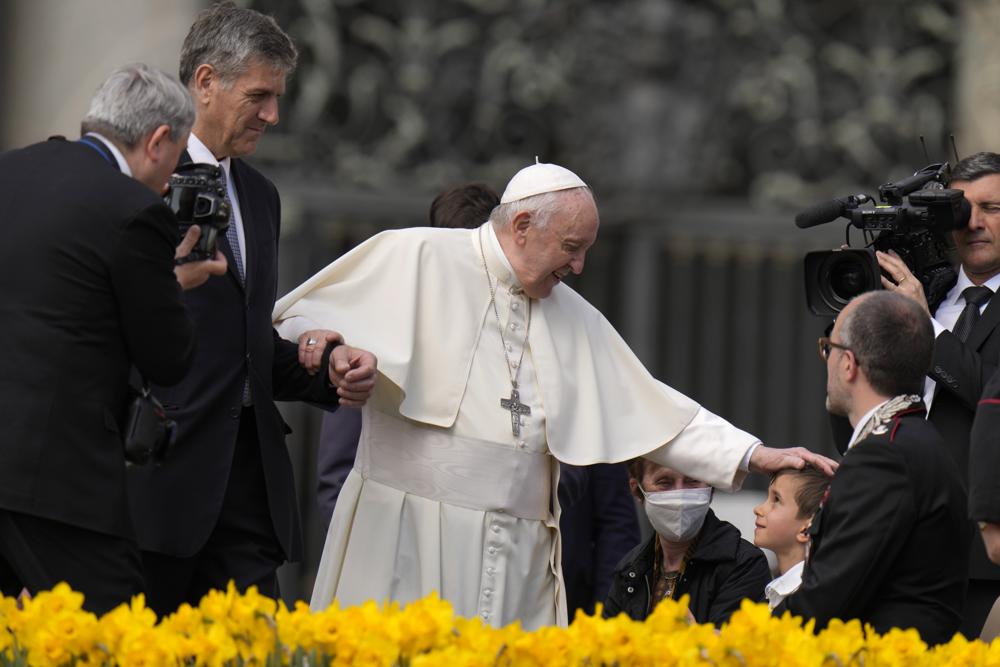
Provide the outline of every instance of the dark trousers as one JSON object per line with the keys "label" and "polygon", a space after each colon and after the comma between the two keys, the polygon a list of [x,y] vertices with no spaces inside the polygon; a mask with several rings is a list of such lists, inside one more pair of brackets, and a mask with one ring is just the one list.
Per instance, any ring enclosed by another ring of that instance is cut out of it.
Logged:
{"label": "dark trousers", "polygon": [[16,596],[25,588],[31,595],[51,588],[64,580],[76,591],[83,593],[85,609],[99,615],[103,614],[143,591],[143,580],[139,550],[135,541],[100,533],[52,520],[0,509],[0,590],[6,596]]}
{"label": "dark trousers", "polygon": [[190,557],[178,557],[147,551],[142,551],[142,563],[145,575],[148,606],[161,617],[173,613],[184,601],[196,607],[204,595],[214,589],[225,589],[231,579],[241,592],[255,585],[262,595],[279,598],[276,570],[284,562],[284,554],[275,534],[269,508],[253,407],[243,409],[229,478],[219,519],[207,542],[198,553]]}
{"label": "dark trousers", "polygon": [[1000,595],[1000,580],[969,579],[966,599],[960,631],[968,640],[978,638],[987,617],[994,603]]}

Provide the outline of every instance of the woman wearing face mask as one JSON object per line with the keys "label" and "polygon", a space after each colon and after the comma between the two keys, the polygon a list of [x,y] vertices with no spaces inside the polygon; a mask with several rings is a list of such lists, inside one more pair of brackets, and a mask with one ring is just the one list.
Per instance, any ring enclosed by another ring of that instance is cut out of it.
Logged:
{"label": "woman wearing face mask", "polygon": [[763,600],[765,586],[772,578],[763,551],[741,537],[737,528],[717,518],[709,507],[713,490],[704,483],[644,459],[634,459],[628,463],[631,491],[642,504],[655,532],[649,541],[636,547],[618,565],[604,608],[604,616],[609,618],[623,612],[635,620],[644,620],[660,600],[690,595],[690,613],[697,622],[722,625],[739,606],[742,599]]}

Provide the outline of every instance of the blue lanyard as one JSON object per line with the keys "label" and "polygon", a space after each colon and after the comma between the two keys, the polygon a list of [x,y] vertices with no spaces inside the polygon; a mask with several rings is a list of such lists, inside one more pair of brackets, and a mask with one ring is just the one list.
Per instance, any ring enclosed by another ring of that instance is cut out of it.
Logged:
{"label": "blue lanyard", "polygon": [[79,139],[78,142],[86,145],[92,148],[104,159],[117,168],[118,166],[117,162],[107,155],[104,150],[101,149],[94,140],[89,137],[85,136]]}

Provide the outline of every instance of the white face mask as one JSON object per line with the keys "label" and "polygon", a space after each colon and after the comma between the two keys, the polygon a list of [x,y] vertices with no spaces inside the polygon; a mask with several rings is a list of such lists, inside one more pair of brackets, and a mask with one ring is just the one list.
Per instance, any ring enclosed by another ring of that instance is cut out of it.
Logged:
{"label": "white face mask", "polygon": [[644,506],[647,515],[655,531],[670,542],[683,542],[694,538],[701,529],[710,506],[713,491],[712,487],[684,489],[658,492],[646,492],[640,484],[639,488],[645,499]]}

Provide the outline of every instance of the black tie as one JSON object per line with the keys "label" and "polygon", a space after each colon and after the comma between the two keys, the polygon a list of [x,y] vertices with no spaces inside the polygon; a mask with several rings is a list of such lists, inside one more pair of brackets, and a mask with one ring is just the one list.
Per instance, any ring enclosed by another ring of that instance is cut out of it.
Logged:
{"label": "black tie", "polygon": [[963,342],[967,340],[980,316],[980,307],[992,297],[993,293],[990,288],[983,286],[972,286],[963,290],[962,295],[965,300],[966,304],[958,319],[952,332]]}

